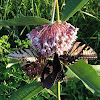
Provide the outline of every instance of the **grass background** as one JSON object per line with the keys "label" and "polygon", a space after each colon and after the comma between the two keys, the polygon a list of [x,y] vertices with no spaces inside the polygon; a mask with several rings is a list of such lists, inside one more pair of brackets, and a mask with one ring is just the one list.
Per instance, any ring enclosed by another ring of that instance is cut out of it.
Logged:
{"label": "grass background", "polygon": [[[30,26],[13,26],[9,27],[9,26],[4,27],[0,27],[0,100],[7,100],[14,91],[15,91],[26,84],[33,82],[33,80],[30,80],[20,68],[20,63],[17,64],[12,66],[11,68],[6,69],[6,67],[10,59],[7,58],[8,53],[16,49],[23,48],[25,47],[26,49],[30,44],[30,42],[25,35],[37,26]],[[100,4],[99,0],[89,0],[89,2],[79,11],[71,18],[67,21],[76,27],[80,28],[79,29],[78,34],[78,41],[81,41],[88,44],[89,45],[97,52],[98,56],[98,60],[94,61],[89,61],[89,63],[94,64],[100,64],[100,51],[99,53],[100,47],[100,21],[96,19],[100,19]],[[23,16],[36,16],[48,19],[49,20],[51,20],[52,10],[53,0],[1,0],[0,3],[0,20],[5,20]],[[94,95],[84,87],[84,86],[79,80],[78,82],[75,80],[69,80],[67,84],[63,83],[62,82],[61,98],[62,96],[64,100],[99,100],[99,97],[98,97]],[[45,100],[43,99],[55,100],[55,98],[44,92],[40,93],[40,94],[35,96],[32,100]],[[66,0],[59,0],[60,11],[60,15],[61,15],[63,2]],[[94,15],[92,16],[85,14],[82,12],[81,11],[87,12],[89,14]],[[96,18],[92,17],[95,16]],[[56,16],[55,19],[56,21]]]}

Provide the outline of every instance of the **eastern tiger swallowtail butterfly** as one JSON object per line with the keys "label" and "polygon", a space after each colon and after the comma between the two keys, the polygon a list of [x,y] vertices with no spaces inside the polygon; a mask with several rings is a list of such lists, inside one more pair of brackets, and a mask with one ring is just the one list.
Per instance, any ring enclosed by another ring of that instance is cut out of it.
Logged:
{"label": "eastern tiger swallowtail butterfly", "polygon": [[[26,64],[22,66],[27,69],[23,69],[25,70],[29,69],[28,74],[31,73],[32,73],[32,75],[35,73],[36,73],[36,74],[35,75],[40,74],[39,69],[41,70],[42,70],[42,71],[41,78],[42,86],[45,88],[49,88],[54,84],[56,80],[63,79],[64,75],[64,73],[61,66],[59,59],[60,57],[60,60],[64,60],[65,59],[67,63],[67,65],[72,64],[78,60],[79,59],[97,59],[97,55],[95,51],[89,46],[85,44],[80,42],[76,42],[73,46],[71,50],[68,53],[66,57],[66,55],[62,56],[61,55],[58,59],[58,54],[56,54],[55,52],[53,61],[49,60],[47,63],[47,64],[44,65],[44,67],[43,71],[40,65],[40,68],[36,62],[38,62],[38,56],[36,52],[35,52],[33,48],[27,49],[25,49],[17,50],[13,52],[8,55],[9,58],[21,60],[27,63]],[[35,72],[38,72],[37,71],[39,72],[37,73]],[[34,64],[35,62],[35,66]]]}

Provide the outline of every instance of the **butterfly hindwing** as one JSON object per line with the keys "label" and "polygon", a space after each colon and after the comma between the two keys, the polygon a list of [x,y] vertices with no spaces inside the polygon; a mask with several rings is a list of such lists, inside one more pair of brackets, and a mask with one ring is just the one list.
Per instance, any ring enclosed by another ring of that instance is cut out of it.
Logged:
{"label": "butterfly hindwing", "polygon": [[46,88],[48,89],[53,85],[56,75],[54,77],[53,66],[53,62],[52,61],[48,61],[47,65],[45,66],[43,71],[42,74],[41,80],[43,88],[47,87]]}
{"label": "butterfly hindwing", "polygon": [[47,65],[45,66],[43,71],[41,81],[42,81],[42,85],[43,87],[48,89],[52,87],[51,86],[55,83],[55,81],[57,78],[58,74],[61,70],[61,65],[57,54],[55,52],[53,63],[52,61],[48,61]]}

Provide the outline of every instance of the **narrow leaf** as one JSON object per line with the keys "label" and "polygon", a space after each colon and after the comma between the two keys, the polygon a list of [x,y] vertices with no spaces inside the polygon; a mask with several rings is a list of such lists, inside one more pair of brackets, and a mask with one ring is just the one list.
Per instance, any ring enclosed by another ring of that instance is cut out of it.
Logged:
{"label": "narrow leaf", "polygon": [[[45,88],[46,91],[50,94],[56,97],[57,99],[57,95],[52,91],[54,90],[48,89]],[[57,91],[57,88],[56,89]]]}
{"label": "narrow leaf", "polygon": [[25,17],[16,18],[12,19],[4,20],[0,21],[0,26],[19,26],[32,25],[40,25],[45,23],[49,23],[49,21],[47,19],[36,17],[27,16]]}
{"label": "narrow leaf", "polygon": [[91,65],[87,64],[82,60],[79,60],[78,62],[73,65],[69,66],[68,66],[64,63],[67,68],[73,72],[76,77],[80,79],[89,90],[93,93],[97,95],[100,95],[100,79],[97,73]]}
{"label": "narrow leaf", "polygon": [[66,3],[64,9],[62,13],[62,20],[66,20],[66,21],[71,17],[79,10],[81,9],[79,8],[81,8],[86,4],[88,0],[66,0]]}
{"label": "narrow leaf", "polygon": [[[54,93],[51,95],[55,95],[53,96],[57,97],[57,84],[55,84],[55,85],[50,88],[50,90]],[[50,92],[49,91],[49,93],[50,93]]]}
{"label": "narrow leaf", "polygon": [[100,21],[100,19],[99,19],[95,16],[92,15],[92,14],[82,11],[81,12],[89,16],[94,18],[99,21]]}
{"label": "narrow leaf", "polygon": [[25,85],[25,86],[21,88],[11,95],[11,97],[7,100],[29,100],[27,99],[31,98],[42,91],[43,89],[40,82],[36,82],[34,81],[33,83]]}
{"label": "narrow leaf", "polygon": [[45,88],[43,91],[46,91],[47,92],[51,95],[55,96],[57,99],[57,84],[53,85],[50,89]]}

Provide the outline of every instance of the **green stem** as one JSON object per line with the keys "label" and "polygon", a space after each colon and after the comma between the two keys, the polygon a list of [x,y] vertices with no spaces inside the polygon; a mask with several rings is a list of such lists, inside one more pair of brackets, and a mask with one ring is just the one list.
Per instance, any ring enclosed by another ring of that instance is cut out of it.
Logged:
{"label": "green stem", "polygon": [[57,19],[59,23],[60,20],[59,9],[58,0],[56,1],[57,7]]}
{"label": "green stem", "polygon": [[52,12],[52,18],[51,23],[55,22],[54,21],[55,11],[56,1],[58,0],[54,0],[54,2]]}
{"label": "green stem", "polygon": [[60,81],[58,81],[58,100],[62,100],[60,98]]}
{"label": "green stem", "polygon": [[33,6],[34,2],[33,0],[32,1],[32,12],[34,17],[34,4]]}

